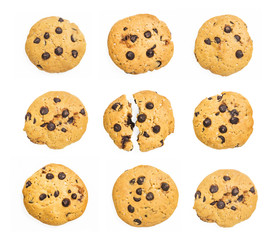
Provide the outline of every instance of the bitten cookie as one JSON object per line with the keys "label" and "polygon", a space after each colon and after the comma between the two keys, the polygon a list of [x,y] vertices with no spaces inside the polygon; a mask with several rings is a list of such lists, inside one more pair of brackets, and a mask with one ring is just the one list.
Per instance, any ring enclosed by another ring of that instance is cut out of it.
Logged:
{"label": "bitten cookie", "polygon": [[43,70],[47,72],[54,73],[64,72],[69,70],[73,68],[78,65],[82,58],[85,52],[86,48],[86,44],[85,39],[82,33],[79,29],[78,26],[73,23],[71,23],[67,20],[57,17],[47,17],[37,22],[31,29],[27,38],[25,49],[28,56],[30,60],[38,69]]}
{"label": "bitten cookie", "polygon": [[148,71],[156,70],[167,65],[172,57],[174,48],[173,42],[171,40],[171,34],[166,24],[155,17],[155,16],[147,14],[139,14],[121,20],[114,24],[110,31],[108,38],[108,44],[109,54],[111,58],[116,65],[127,73],[135,74],[144,73]]}
{"label": "bitten cookie", "polygon": [[127,151],[131,151],[133,149],[133,145],[130,139],[132,135],[133,131],[134,124],[131,119],[132,115],[131,103],[128,102],[125,95],[122,96],[113,101],[108,107],[105,112],[103,117],[103,121],[104,127],[107,132],[114,142],[119,148]]}
{"label": "bitten cookie", "polygon": [[197,107],[195,111],[193,122],[195,134],[199,140],[208,146],[217,149],[225,149],[243,146],[253,132],[253,118],[252,116],[253,112],[248,100],[238,93],[232,92],[224,92],[220,95],[218,95],[204,99]]}
{"label": "bitten cookie", "polygon": [[238,171],[227,169],[225,170],[219,170],[207,176],[200,184],[195,194],[195,200],[194,207],[200,219],[206,222],[214,222],[223,227],[231,227],[249,218],[255,210],[258,196],[257,195],[257,191],[253,183],[248,176]]}
{"label": "bitten cookie", "polygon": [[218,74],[223,76],[227,76],[237,72],[244,68],[248,63],[252,57],[253,45],[252,41],[247,31],[247,25],[238,17],[230,15],[225,15],[212,18],[203,24],[199,31],[195,44],[195,55],[197,60],[202,67],[209,70],[213,73]]}
{"label": "bitten cookie", "polygon": [[42,222],[51,225],[60,225],[66,223],[79,217],[84,213],[88,200],[88,193],[85,185],[81,179],[71,170],[63,165],[55,164],[49,164],[35,173],[29,178],[27,179],[23,188],[24,204],[26,209],[30,215]]}
{"label": "bitten cookie", "polygon": [[178,200],[178,191],[176,185],[169,175],[152,166],[142,165],[126,171],[117,179],[113,189],[113,201],[118,215],[123,221],[132,226],[139,227],[146,227],[153,226],[162,222],[169,218],[173,213],[177,206]]}
{"label": "bitten cookie", "polygon": [[88,119],[87,113],[84,106],[78,98],[66,92],[56,91],[52,91],[44,94],[36,99],[29,108],[25,117],[25,124],[24,131],[26,131],[28,137],[33,143],[42,144],[46,144],[49,148],[56,149],[60,149],[77,141],[80,139],[86,130]]}
{"label": "bitten cookie", "polygon": [[167,136],[174,132],[174,118],[172,108],[170,102],[166,97],[162,96],[155,92],[151,91],[142,91],[133,95],[134,99],[137,104],[139,108],[139,113],[137,116],[136,126],[139,128],[138,143],[141,151],[145,152],[162,146],[164,145],[164,142]]}

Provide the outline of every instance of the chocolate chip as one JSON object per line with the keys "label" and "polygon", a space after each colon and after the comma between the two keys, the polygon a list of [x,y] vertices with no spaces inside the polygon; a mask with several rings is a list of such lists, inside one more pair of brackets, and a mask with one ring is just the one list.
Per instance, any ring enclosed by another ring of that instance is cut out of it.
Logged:
{"label": "chocolate chip", "polygon": [[142,221],[141,223],[141,220],[137,219],[132,220],[136,223],[138,224],[136,225],[141,225]]}
{"label": "chocolate chip", "polygon": [[58,20],[60,22],[64,22],[63,18],[60,17]]}
{"label": "chocolate chip", "polygon": [[129,60],[133,60],[135,56],[135,55],[132,51],[128,51],[126,54],[126,58]]}
{"label": "chocolate chip", "polygon": [[58,46],[55,50],[55,54],[59,56],[60,55],[63,53],[63,48],[59,47]]}
{"label": "chocolate chip", "polygon": [[84,108],[82,109],[81,110],[79,113],[85,116],[85,109]]}
{"label": "chocolate chip", "polygon": [[66,122],[70,124],[73,123],[74,119],[72,116],[71,118],[68,118],[70,119]]}
{"label": "chocolate chip", "polygon": [[230,33],[232,30],[232,29],[229,25],[225,25],[224,30],[226,33]]}
{"label": "chocolate chip", "polygon": [[29,120],[28,119],[28,117],[30,121],[31,119],[31,113],[27,112],[27,114],[25,116],[25,121]]}
{"label": "chocolate chip", "polygon": [[219,132],[222,133],[226,133],[227,131],[227,127],[225,125],[221,125],[219,128]]}
{"label": "chocolate chip", "polygon": [[237,209],[235,208],[237,207],[233,206],[232,205],[231,210],[235,211]]}
{"label": "chocolate chip", "polygon": [[212,97],[209,97],[208,100],[212,100]]}
{"label": "chocolate chip", "polygon": [[44,124],[40,125],[40,127],[44,127],[48,124],[46,123],[42,123]]}
{"label": "chocolate chip", "polygon": [[229,120],[231,124],[238,124],[239,120],[237,117],[231,117],[233,118],[229,118],[231,119]]}
{"label": "chocolate chip", "polygon": [[208,38],[203,41],[208,45],[211,45],[211,40]]}
{"label": "chocolate chip", "polygon": [[254,194],[255,194],[255,190],[254,186],[252,187],[251,187],[249,191]]}
{"label": "chocolate chip", "polygon": [[146,31],[144,34],[145,38],[150,38],[152,34],[151,33],[150,31]]}
{"label": "chocolate chip", "polygon": [[40,43],[40,38],[36,37],[33,42],[33,43],[38,44]]}
{"label": "chocolate chip", "polygon": [[157,68],[161,66],[162,62],[159,60],[157,60],[156,63],[158,64],[157,67]]}
{"label": "chocolate chip", "polygon": [[49,59],[50,58],[50,54],[47,52],[46,52],[42,54],[42,59],[45,60]]}
{"label": "chocolate chip", "polygon": [[59,98],[55,98],[53,99],[55,103],[61,102],[61,99]]}
{"label": "chocolate chip", "polygon": [[162,184],[161,182],[161,187],[163,191],[168,191],[170,187],[168,183],[164,182]]}
{"label": "chocolate chip", "polygon": [[66,174],[64,172],[60,172],[58,175],[58,177],[61,181],[62,180],[66,178]]}
{"label": "chocolate chip", "polygon": [[150,58],[154,56],[154,52],[153,49],[148,49],[146,52],[146,56]]}
{"label": "chocolate chip", "polygon": [[30,181],[27,181],[26,184],[26,188],[30,187],[32,184]]}
{"label": "chocolate chip", "polygon": [[211,185],[210,188],[210,192],[212,193],[216,193],[218,190],[218,186],[216,185]]}
{"label": "chocolate chip", "polygon": [[132,186],[134,184],[136,180],[135,179],[136,178],[131,179],[129,182]]}
{"label": "chocolate chip", "polygon": [[116,103],[112,105],[112,109],[115,110],[117,110],[117,107],[120,106],[120,108],[118,110],[120,110],[122,106],[120,103]]}
{"label": "chocolate chip", "polygon": [[212,206],[216,204],[218,202],[216,201],[212,202],[209,204],[212,205]]}
{"label": "chocolate chip", "polygon": [[47,129],[50,131],[56,130],[55,129],[56,127],[54,123],[53,122],[49,122],[47,125]]}
{"label": "chocolate chip", "polygon": [[221,139],[221,144],[225,143],[225,137],[221,136],[219,136],[217,137]]}
{"label": "chocolate chip", "polygon": [[34,125],[36,122],[36,118],[34,118],[33,123]]}
{"label": "chocolate chip", "polygon": [[199,112],[195,112],[195,113],[196,118],[199,114]]}
{"label": "chocolate chip", "polygon": [[77,194],[73,193],[71,196],[72,199],[76,199],[77,198]]}
{"label": "chocolate chip", "polygon": [[215,113],[215,115],[217,116],[221,113],[219,112]]}
{"label": "chocolate chip", "polygon": [[62,115],[63,118],[65,118],[69,116],[69,111],[70,110],[67,109],[63,110]]}
{"label": "chocolate chip", "polygon": [[237,50],[235,55],[237,55],[235,56],[239,59],[243,57],[244,55],[242,51],[241,50]]}
{"label": "chocolate chip", "polygon": [[219,209],[223,209],[225,207],[225,203],[222,201],[218,201],[217,204],[217,208]]}
{"label": "chocolate chip", "polygon": [[49,110],[48,107],[41,107],[40,112],[41,115],[45,115],[48,114]]}
{"label": "chocolate chip", "polygon": [[224,181],[228,181],[232,179],[228,176],[225,176],[223,177]]}
{"label": "chocolate chip", "polygon": [[150,201],[154,199],[154,196],[152,192],[148,192],[150,193],[147,193],[146,198],[149,202]]}
{"label": "chocolate chip", "polygon": [[238,187],[234,187],[236,188],[233,188],[232,192],[232,196],[234,196],[238,195],[239,191]]}
{"label": "chocolate chip", "polygon": [[154,133],[159,133],[160,131],[160,127],[161,126],[157,125],[152,128],[152,129]]}
{"label": "chocolate chip", "polygon": [[130,114],[128,114],[127,119],[126,125],[127,123],[128,127],[129,125],[132,130],[133,130],[133,129],[135,125],[132,121],[132,115]]}
{"label": "chocolate chip", "polygon": [[44,68],[40,65],[36,65],[37,67],[42,69]]}
{"label": "chocolate chip", "polygon": [[195,199],[199,198],[200,200],[201,196],[201,192],[198,190],[195,194]]}
{"label": "chocolate chip", "polygon": [[155,28],[153,28],[153,31],[158,34],[158,30]]}
{"label": "chocolate chip", "polygon": [[126,27],[124,27],[123,30],[125,31],[129,28]]}
{"label": "chocolate chip", "polygon": [[240,195],[237,200],[239,202],[243,201],[244,197],[243,195]]}
{"label": "chocolate chip", "polygon": [[227,106],[225,104],[221,104],[219,107],[219,111],[223,113],[227,110]]}
{"label": "chocolate chip", "polygon": [[64,31],[59,27],[58,26],[55,30],[55,32],[58,34],[60,34]]}
{"label": "chocolate chip", "polygon": [[47,39],[50,37],[49,33],[47,31],[44,35],[44,38]]}
{"label": "chocolate chip", "polygon": [[72,33],[71,37],[71,41],[74,42],[76,42],[76,40],[73,35]]}
{"label": "chocolate chip", "polygon": [[160,140],[161,146],[165,145],[164,144],[164,141],[162,140]]}
{"label": "chocolate chip", "polygon": [[128,205],[128,210],[131,214],[132,213],[136,210],[135,209],[132,205]]}
{"label": "chocolate chip", "polygon": [[58,190],[54,192],[54,196],[55,198],[59,196],[59,191]]}
{"label": "chocolate chip", "polygon": [[234,38],[238,41],[242,40],[240,39],[242,38],[238,35],[234,35]]}
{"label": "chocolate chip", "polygon": [[221,41],[222,40],[218,37],[215,37],[214,39],[217,44],[219,44]]}
{"label": "chocolate chip", "polygon": [[145,105],[147,109],[153,109],[154,108],[154,104],[151,102],[147,102],[149,103],[145,103],[147,104]]}
{"label": "chocolate chip", "polygon": [[136,188],[136,192],[138,195],[142,195],[142,188],[138,188],[137,190]]}
{"label": "chocolate chip", "polygon": [[205,127],[209,127],[211,124],[211,119],[210,118],[206,118],[203,122],[203,124]]}
{"label": "chocolate chip", "polygon": [[146,132],[144,132],[143,135],[144,137],[149,138],[150,137],[148,133]]}
{"label": "chocolate chip", "polygon": [[66,131],[67,133],[67,129],[63,128],[60,130],[65,133]]}
{"label": "chocolate chip", "polygon": [[217,98],[218,101],[221,101],[223,97],[223,96],[218,95]]}
{"label": "chocolate chip", "polygon": [[145,177],[143,176],[139,177],[138,176],[137,183],[138,185],[142,185],[144,183]]}
{"label": "chocolate chip", "polygon": [[117,132],[121,131],[121,126],[119,124],[115,124],[114,127],[113,127],[115,132]]}
{"label": "chocolate chip", "polygon": [[233,109],[233,110],[229,112],[232,117],[234,116],[238,116],[239,114],[239,112],[235,109]]}
{"label": "chocolate chip", "polygon": [[140,114],[140,116],[139,114],[137,118],[138,122],[142,123],[145,122],[145,121],[147,117],[145,114]]}
{"label": "chocolate chip", "polygon": [[68,193],[71,193],[71,190],[68,190]]}
{"label": "chocolate chip", "polygon": [[40,195],[39,198],[41,201],[45,199],[47,197],[46,194],[45,195],[44,193]]}
{"label": "chocolate chip", "polygon": [[46,175],[46,179],[49,179],[50,180],[54,178],[54,175],[51,173],[47,173]]}
{"label": "chocolate chip", "polygon": [[62,204],[64,207],[68,207],[70,204],[70,200],[68,198],[64,198],[62,201]]}
{"label": "chocolate chip", "polygon": [[137,40],[138,36],[136,35],[130,35],[130,39],[132,43],[133,41],[133,43]]}
{"label": "chocolate chip", "polygon": [[77,58],[78,54],[79,53],[75,50],[72,50],[72,56],[75,58]]}
{"label": "chocolate chip", "polygon": [[204,203],[206,201],[206,197],[204,195],[203,200]]}
{"label": "chocolate chip", "polygon": [[129,136],[122,136],[121,145],[122,143],[122,149],[124,149],[126,145],[126,141],[127,143],[129,141],[131,137]]}

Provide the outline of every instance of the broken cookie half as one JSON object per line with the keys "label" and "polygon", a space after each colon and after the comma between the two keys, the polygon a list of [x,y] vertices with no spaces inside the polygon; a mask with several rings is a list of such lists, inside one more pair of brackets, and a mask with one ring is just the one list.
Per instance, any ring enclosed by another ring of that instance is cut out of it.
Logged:
{"label": "broken cookie half", "polygon": [[[137,117],[136,126],[139,130],[137,141],[140,147],[140,151],[144,152],[163,146],[167,136],[174,132],[174,118],[172,108],[170,102],[166,97],[162,96],[155,92],[151,91],[141,91],[133,95],[135,103],[138,105],[139,111]],[[132,108],[125,95],[123,95],[111,103],[106,110],[104,114],[103,121],[105,129],[118,147],[127,151],[131,151],[133,148],[133,144],[131,140],[133,129],[135,125],[132,121]]]}

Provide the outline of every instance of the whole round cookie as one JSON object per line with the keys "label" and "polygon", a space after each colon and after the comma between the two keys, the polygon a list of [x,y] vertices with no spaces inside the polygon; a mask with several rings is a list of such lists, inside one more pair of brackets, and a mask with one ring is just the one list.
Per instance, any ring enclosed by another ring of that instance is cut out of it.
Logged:
{"label": "whole round cookie", "polygon": [[169,175],[154,167],[145,165],[141,165],[124,172],[117,180],[113,189],[113,201],[118,215],[123,221],[132,226],[139,227],[146,227],[153,226],[162,222],[169,218],[173,213],[177,206],[179,194],[176,185]]}
{"label": "whole round cookie", "polygon": [[86,130],[88,119],[87,113],[83,104],[77,97],[66,92],[58,91],[53,91],[44,94],[36,99],[29,108],[25,117],[25,124],[24,131],[26,131],[28,137],[33,143],[42,144],[46,144],[49,148],[56,149],[60,149],[77,141],[80,139]]}
{"label": "whole round cookie", "polygon": [[247,175],[235,170],[226,169],[224,170],[219,170],[207,176],[200,184],[195,194],[195,200],[194,207],[200,219],[206,222],[214,222],[223,227],[231,227],[238,223],[248,219],[255,210],[258,197],[257,192],[253,183]]}
{"label": "whole round cookie", "polygon": [[137,141],[139,145],[141,151],[145,152],[162,146],[164,145],[164,142],[167,136],[174,132],[174,127],[175,123],[174,119],[173,112],[170,101],[164,96],[160,95],[156,92],[150,91],[141,91],[133,95],[135,101],[139,108],[139,113],[137,116],[136,126],[139,128],[139,133]]}
{"label": "whole round cookie", "polygon": [[86,44],[85,39],[82,33],[79,29],[78,26],[62,18],[56,17],[48,17],[43,19],[42,19],[32,26],[28,35],[25,47],[26,52],[30,60],[38,69],[43,70],[47,72],[54,73],[64,72],[69,70],[73,68],[78,65],[82,58],[85,52],[86,48]]}
{"label": "whole round cookie", "polygon": [[144,73],[148,71],[156,70],[167,65],[172,57],[174,48],[173,42],[171,40],[171,34],[166,24],[153,15],[145,14],[139,14],[121,20],[114,24],[110,31],[108,38],[108,44],[109,54],[111,58],[116,65],[127,73],[135,74]]}
{"label": "whole round cookie", "polygon": [[218,95],[204,99],[197,107],[195,111],[193,122],[195,134],[199,140],[208,146],[217,149],[225,149],[243,146],[253,132],[253,118],[252,116],[253,112],[248,100],[238,93],[232,92],[224,92],[220,95]]}
{"label": "whole round cookie", "polygon": [[56,164],[49,164],[36,172],[29,178],[26,181],[23,188],[24,204],[26,209],[30,215],[42,222],[51,225],[60,225],[66,223],[79,217],[83,214],[86,208],[88,200],[88,193],[85,185],[78,175],[68,168],[62,165]]}
{"label": "whole round cookie", "polygon": [[248,63],[252,57],[253,43],[248,33],[246,24],[238,17],[231,15],[222,15],[210,19],[203,24],[199,31],[195,44],[195,55],[197,60],[202,67],[209,70],[213,73],[218,74],[223,76],[227,76],[237,72],[244,68]]}

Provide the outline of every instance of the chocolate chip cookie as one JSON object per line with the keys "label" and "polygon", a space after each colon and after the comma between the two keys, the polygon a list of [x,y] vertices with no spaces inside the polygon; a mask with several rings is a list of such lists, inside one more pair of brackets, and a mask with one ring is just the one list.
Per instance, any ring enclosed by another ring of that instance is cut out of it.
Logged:
{"label": "chocolate chip cookie", "polygon": [[206,222],[214,222],[223,227],[231,227],[249,218],[255,210],[258,197],[256,188],[248,176],[236,170],[224,169],[226,170],[219,170],[207,176],[200,184],[195,194],[195,200],[194,207],[200,219]]}
{"label": "chocolate chip cookie", "polygon": [[88,115],[84,106],[78,98],[66,92],[57,91],[53,91],[44,94],[36,99],[29,108],[25,116],[25,124],[24,131],[26,131],[28,137],[33,143],[40,144],[46,144],[49,148],[56,149],[60,149],[79,140],[86,130],[88,119]]}
{"label": "chocolate chip cookie", "polygon": [[85,185],[81,179],[71,170],[63,165],[55,164],[49,164],[36,172],[29,178],[25,182],[23,189],[24,204],[26,209],[30,215],[42,222],[51,225],[60,225],[66,223],[79,217],[84,213],[88,200],[88,193]]}
{"label": "chocolate chip cookie", "polygon": [[54,73],[64,72],[69,70],[73,68],[78,65],[82,58],[85,52],[86,48],[86,44],[85,39],[83,35],[78,26],[60,17],[47,17],[37,22],[31,29],[27,38],[25,49],[28,56],[30,60],[38,69],[43,70],[47,72]]}
{"label": "chocolate chip cookie", "polygon": [[252,133],[253,129],[253,118],[252,116],[253,112],[248,100],[238,93],[232,92],[223,92],[222,94],[207,98],[202,101],[195,110],[193,122],[195,134],[199,140],[208,146],[217,149],[224,149],[238,147],[244,145]]}
{"label": "chocolate chip cookie", "polygon": [[227,76],[237,72],[244,68],[248,63],[252,57],[253,43],[248,33],[246,24],[238,17],[230,15],[224,15],[212,18],[205,22],[200,29],[195,44],[195,55],[197,60],[202,67],[209,70],[213,73],[218,74],[223,76]]}
{"label": "chocolate chip cookie", "polygon": [[142,165],[126,171],[117,179],[113,189],[113,201],[118,215],[123,221],[132,226],[139,227],[147,227],[156,225],[168,219],[174,212],[177,206],[179,194],[176,185],[169,175],[154,167],[145,165]]}
{"label": "chocolate chip cookie", "polygon": [[149,14],[139,14],[121,20],[114,24],[110,31],[108,38],[108,44],[109,54],[111,58],[116,65],[127,73],[136,74],[142,73],[159,69],[167,65],[172,57],[174,49],[173,43],[171,40],[171,34],[166,24],[154,16]]}

